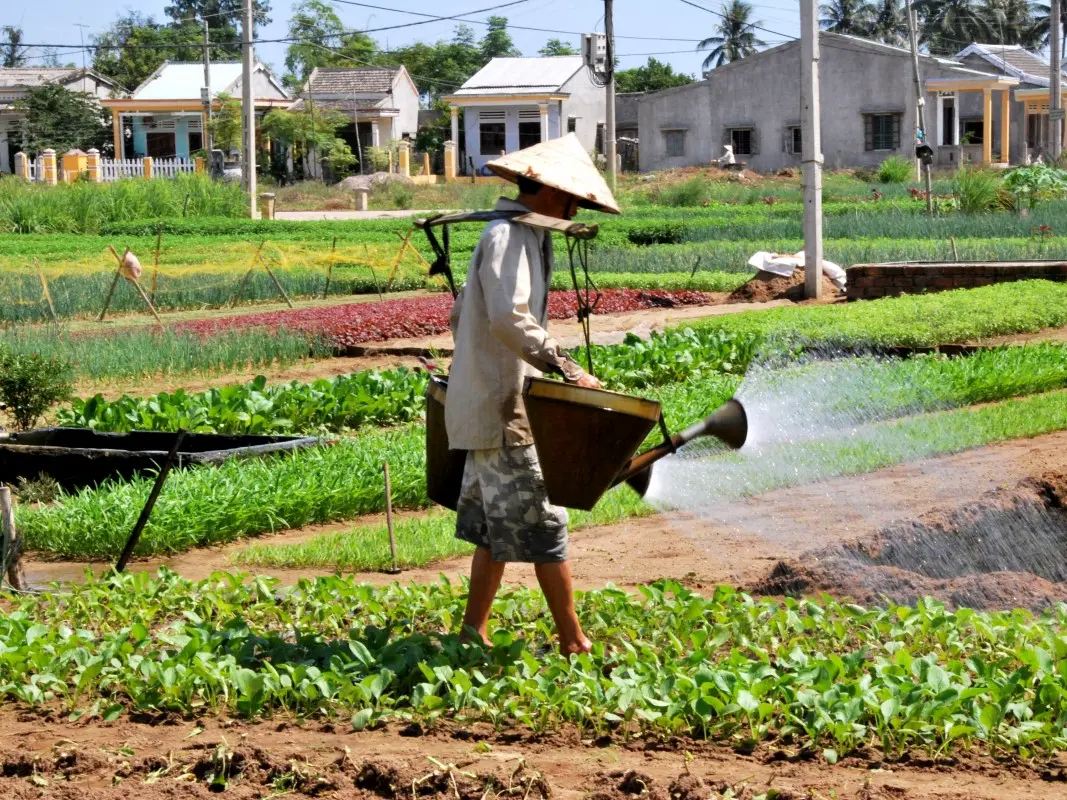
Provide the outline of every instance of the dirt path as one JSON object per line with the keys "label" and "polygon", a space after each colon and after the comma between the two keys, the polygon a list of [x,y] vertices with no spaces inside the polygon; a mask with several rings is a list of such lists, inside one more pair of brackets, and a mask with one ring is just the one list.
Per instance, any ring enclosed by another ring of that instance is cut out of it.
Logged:
{"label": "dirt path", "polygon": [[[266,375],[271,381],[304,380],[347,374],[366,369],[416,364],[416,354],[433,352],[450,355],[453,345],[450,333],[439,336],[398,339],[364,345],[353,349],[353,356],[304,361],[288,367],[241,371],[215,376],[175,375],[148,380],[112,381],[81,380],[75,388],[75,393],[82,396],[100,393],[112,397],[127,393],[141,396],[183,388],[189,391],[199,391],[212,387],[245,382],[260,374]],[[657,331],[689,321],[748,310],[757,310],[791,304],[788,300],[764,303],[660,308],[610,315],[596,315],[592,322],[595,343],[607,345],[621,343],[629,331],[647,337],[653,329]],[[575,319],[551,322],[550,331],[564,347],[573,348],[584,344],[579,324]],[[726,295],[714,295],[719,300]]]}
{"label": "dirt path", "polygon": [[[708,588],[722,583],[750,588],[764,580],[779,561],[791,561],[828,545],[848,543],[874,534],[892,522],[956,508],[998,488],[1012,487],[1024,478],[1067,467],[1067,431],[1030,439],[1022,439],[941,457],[895,466],[868,474],[825,481],[685,513],[671,512],[575,532],[570,545],[575,582],[581,588],[599,588],[609,583],[628,587],[662,578],[678,579],[695,588]],[[134,569],[152,569],[165,565],[191,579],[202,579],[217,570],[230,569],[229,554],[248,543],[238,542],[225,547],[198,550],[168,559],[135,563]],[[25,564],[30,583],[79,579],[86,565],[68,562],[42,562],[31,559]],[[428,583],[443,574],[455,579],[468,573],[469,559],[459,558],[403,572],[401,582]],[[298,530],[260,539],[274,543],[296,543],[320,532],[351,529],[351,522]],[[513,564],[504,576],[507,583],[536,585],[532,569]],[[334,570],[265,570],[288,583],[316,574],[332,574]],[[375,583],[391,583],[399,578],[381,573],[360,573],[360,579]],[[365,519],[378,524],[379,516]]]}
{"label": "dirt path", "polygon": [[540,737],[475,725],[460,729],[444,723],[424,734],[416,725],[356,733],[344,722],[302,722],[276,718],[259,724],[212,718],[196,720],[161,718],[153,724],[122,719],[113,723],[71,724],[63,713],[44,718],[8,708],[0,711],[0,796],[17,800],[101,800],[209,797],[208,780],[224,755],[230,773],[223,796],[244,800],[267,797],[284,788],[296,796],[399,800],[413,797],[412,782],[419,778],[419,797],[477,800],[482,798],[626,800],[641,793],[651,800],[707,800],[716,796],[748,800],[776,789],[779,800],[1025,800],[1067,797],[1059,761],[1027,767],[995,762],[979,752],[935,763],[919,757],[898,765],[882,763],[876,754],[847,758],[832,768],[816,759],[792,761],[768,747],[747,756],[706,742],[587,739],[571,727]]}

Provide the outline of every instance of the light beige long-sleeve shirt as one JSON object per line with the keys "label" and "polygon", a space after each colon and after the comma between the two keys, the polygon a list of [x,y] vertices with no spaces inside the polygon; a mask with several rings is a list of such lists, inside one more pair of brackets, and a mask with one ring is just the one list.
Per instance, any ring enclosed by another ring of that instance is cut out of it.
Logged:
{"label": "light beige long-sleeve shirt", "polygon": [[[468,450],[533,444],[533,439],[521,394],[525,377],[552,371],[574,381],[584,372],[546,332],[548,295],[553,265],[551,234],[516,222],[498,221],[488,224],[474,252],[465,285],[455,303],[451,321],[456,346],[448,383],[445,417],[450,448]],[[521,203],[501,198],[496,205],[496,210],[528,211]]]}

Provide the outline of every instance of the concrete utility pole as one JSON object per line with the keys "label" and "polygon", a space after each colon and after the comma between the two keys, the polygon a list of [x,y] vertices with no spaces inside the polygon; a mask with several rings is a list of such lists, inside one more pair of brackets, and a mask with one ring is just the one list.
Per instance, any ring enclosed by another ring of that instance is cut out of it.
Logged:
{"label": "concrete utility pole", "polygon": [[[917,104],[917,128],[922,134],[921,139],[923,143],[929,145],[928,132],[925,121],[925,94],[923,90],[920,73],[917,25],[917,18],[911,0],[909,0],[906,10],[908,17],[908,21],[912,55],[914,80]],[[926,206],[928,214],[933,215],[931,165],[925,162],[922,166],[924,178],[926,197]],[[919,141],[918,135],[915,141]]]}
{"label": "concrete utility pole", "polygon": [[252,0],[243,0],[243,39],[242,48],[243,62],[242,85],[242,116],[244,121],[243,144],[243,170],[245,187],[249,194],[250,210],[250,217],[258,220],[256,174],[255,129],[255,115],[253,81],[254,52],[253,47],[253,19]]}
{"label": "concrete utility pole", "polygon": [[210,125],[212,118],[212,95],[210,73],[210,37],[208,23],[206,19],[202,21],[204,42],[203,49],[204,81],[204,122],[203,141],[209,154],[213,147],[213,137],[210,131]]}
{"label": "concrete utility pole", "polygon": [[606,69],[606,107],[604,135],[608,174],[608,181],[610,189],[614,194],[617,184],[617,155],[615,107],[614,54],[613,13],[613,0],[605,0]]}
{"label": "concrete utility pole", "polygon": [[1050,15],[1050,96],[1049,111],[1051,143],[1050,154],[1053,160],[1060,158],[1063,146],[1063,128],[1064,112],[1062,104],[1062,86],[1061,45],[1062,25],[1061,16],[1062,12],[1060,0],[1051,0]]}
{"label": "concrete utility pole", "polygon": [[805,297],[820,298],[822,285],[821,275],[823,255],[822,200],[821,108],[820,103],[818,0],[800,0],[801,32],[801,108],[805,259]]}

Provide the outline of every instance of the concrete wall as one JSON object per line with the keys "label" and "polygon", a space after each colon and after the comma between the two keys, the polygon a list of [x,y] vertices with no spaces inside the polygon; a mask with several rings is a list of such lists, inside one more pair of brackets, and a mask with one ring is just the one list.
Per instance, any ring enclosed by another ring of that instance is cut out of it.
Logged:
{"label": "concrete wall", "polygon": [[[638,102],[639,150],[639,170],[644,171],[707,164],[721,152],[718,136],[712,134],[712,118],[711,93],[707,80],[646,95]],[[669,128],[686,130],[685,154],[680,157],[667,157],[666,152],[666,132]]]}
{"label": "concrete wall", "polygon": [[[749,126],[756,131],[758,153],[736,157],[751,169],[769,173],[785,167],[800,168],[801,155],[788,152],[788,127],[800,124],[800,83],[799,42],[793,42],[711,71],[705,81],[644,96],[639,105],[640,167],[643,171],[705,164],[722,153],[728,128]],[[902,50],[887,50],[824,34],[821,39],[822,147],[826,168],[874,167],[890,156],[913,157],[916,106],[910,54]],[[864,115],[872,113],[900,113],[900,148],[874,151],[865,150]],[[1022,161],[1024,126],[1021,103],[1012,102],[1012,158]],[[667,158],[665,131],[686,128],[686,155]],[[923,78],[960,77],[960,73],[925,57],[921,63]],[[973,113],[981,117],[982,92],[962,93],[961,118]],[[994,92],[994,161],[999,158],[1000,92]],[[937,130],[935,94],[927,94],[928,124],[932,136]]]}
{"label": "concrete wall", "polygon": [[636,136],[639,125],[638,117],[640,100],[645,94],[641,92],[621,93],[616,95],[616,135]]}
{"label": "concrete wall", "polygon": [[401,114],[393,120],[393,132],[394,138],[402,138],[403,134],[407,134],[413,139],[419,127],[419,109],[420,103],[418,93],[405,75],[398,73],[393,85],[393,92],[392,101]]}
{"label": "concrete wall", "polygon": [[[570,80],[561,87],[561,92],[569,94],[568,98],[562,102],[563,130],[565,134],[567,118],[573,116],[577,118],[576,133],[586,151],[591,152],[596,145],[597,125],[604,123],[606,111],[606,88],[594,84],[589,70],[582,68]],[[555,137],[557,129],[550,123],[550,135]]]}

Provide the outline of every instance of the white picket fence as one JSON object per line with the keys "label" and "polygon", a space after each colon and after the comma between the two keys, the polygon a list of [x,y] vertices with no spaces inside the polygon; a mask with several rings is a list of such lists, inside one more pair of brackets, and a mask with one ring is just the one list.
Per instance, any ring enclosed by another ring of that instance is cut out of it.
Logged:
{"label": "white picket fence", "polygon": [[101,168],[101,179],[106,182],[114,181],[126,177],[142,177],[144,173],[144,163],[142,159],[102,159],[100,160]]}
{"label": "white picket fence", "polygon": [[37,181],[43,179],[43,158],[39,155],[36,159],[28,162],[29,176],[29,181]]}
{"label": "white picket fence", "polygon": [[181,173],[195,173],[195,163],[194,159],[176,157],[168,159],[154,159],[152,169],[153,173],[153,177],[174,177]]}

